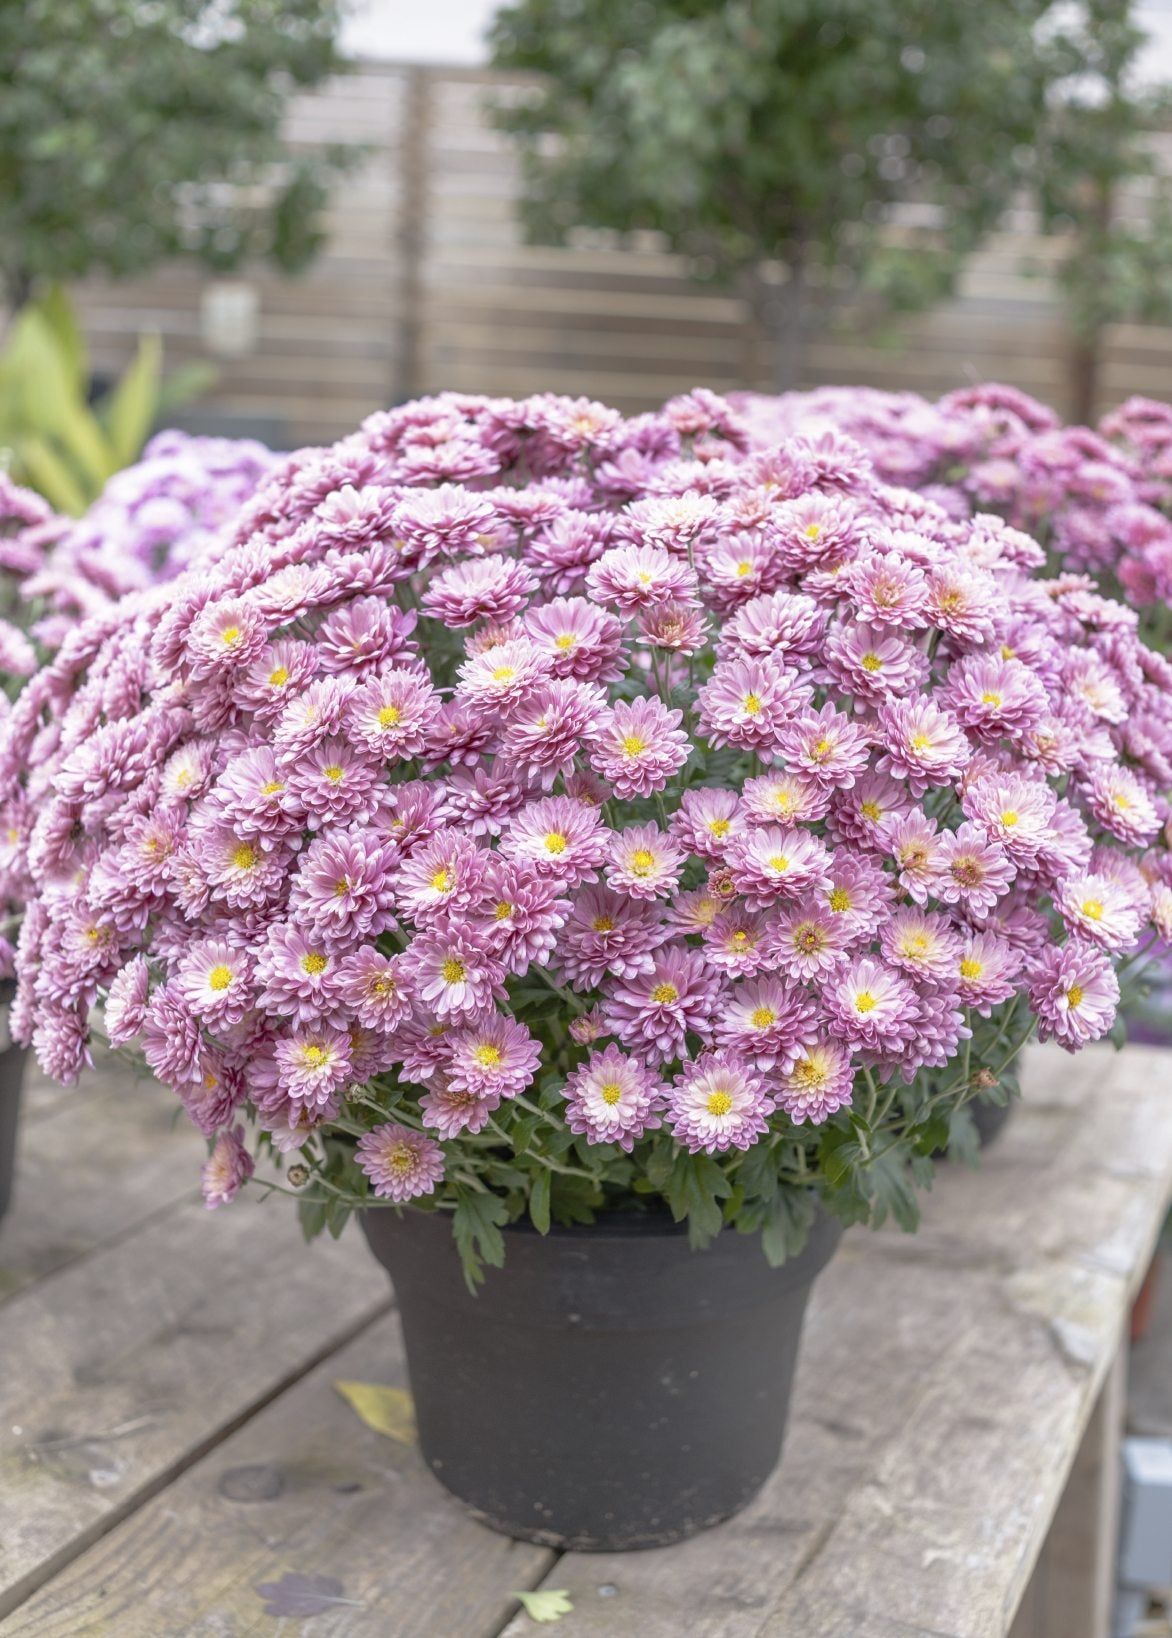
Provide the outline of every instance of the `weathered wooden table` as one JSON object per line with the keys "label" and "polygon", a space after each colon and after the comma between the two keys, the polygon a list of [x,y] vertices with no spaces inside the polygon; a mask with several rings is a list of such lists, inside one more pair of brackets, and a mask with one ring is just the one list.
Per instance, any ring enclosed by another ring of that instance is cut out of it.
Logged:
{"label": "weathered wooden table", "polygon": [[503,1539],[471,1523],[427,1474],[412,1443],[370,1431],[333,1389],[339,1378],[406,1386],[400,1339],[385,1280],[356,1233],[306,1249],[282,1201],[205,1214],[190,1188],[202,1149],[160,1090],[106,1073],[80,1094],[34,1086],[24,1127],[17,1202],[0,1238],[0,1634],[167,1638],[171,1635],[391,1638],[521,1638],[537,1629],[514,1592],[564,1587],[574,1606],[555,1628],[560,1638],[987,1638],[1098,1638],[1106,1630],[1125,1320],[1172,1192],[1172,1057],[1132,1047],[1123,1054],[1034,1052],[1023,1106],[978,1173],[942,1167],[920,1236],[850,1234],[818,1287],[810,1310],[786,1455],[767,1491],[737,1519],[681,1547],[625,1556],[565,1555]]}

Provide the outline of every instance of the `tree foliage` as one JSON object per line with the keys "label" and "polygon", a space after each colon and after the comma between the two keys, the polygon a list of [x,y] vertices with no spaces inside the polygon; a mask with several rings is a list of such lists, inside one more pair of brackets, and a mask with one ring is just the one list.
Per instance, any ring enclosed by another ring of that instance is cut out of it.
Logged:
{"label": "tree foliage", "polygon": [[283,115],[292,93],[315,85],[338,66],[333,43],[339,19],[336,0],[0,0],[0,275],[9,304],[19,306],[39,280],[71,280],[94,270],[129,275],[175,253],[191,254],[220,269],[257,255],[294,271],[319,248],[314,215],[323,198],[324,170],[337,155],[320,152],[290,157],[279,140]]}

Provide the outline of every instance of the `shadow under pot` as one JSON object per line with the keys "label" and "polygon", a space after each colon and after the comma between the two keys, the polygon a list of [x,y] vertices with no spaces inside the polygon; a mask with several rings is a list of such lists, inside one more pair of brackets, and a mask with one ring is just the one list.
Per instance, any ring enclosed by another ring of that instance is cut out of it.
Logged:
{"label": "shadow under pot", "polygon": [[648,1548],[684,1539],[736,1513],[756,1495],[780,1457],[804,1314],[813,1280],[833,1255],[841,1227],[820,1209],[805,1250],[778,1269],[768,1266],[758,1237],[725,1229],[710,1248],[695,1253],[667,1213],[616,1213],[589,1226],[555,1227],[546,1237],[521,1224],[505,1229],[505,1266],[489,1270],[475,1297],[466,1288],[447,1213],[374,1209],[360,1215],[372,1252],[391,1275],[400,1311],[422,1455],[436,1477],[478,1520],[508,1535],[566,1549],[602,1551]]}

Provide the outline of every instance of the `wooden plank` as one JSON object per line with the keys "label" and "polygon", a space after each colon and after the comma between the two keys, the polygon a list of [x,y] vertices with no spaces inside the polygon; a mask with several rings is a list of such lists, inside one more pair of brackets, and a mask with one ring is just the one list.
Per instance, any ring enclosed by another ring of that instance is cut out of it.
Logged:
{"label": "wooden plank", "polygon": [[[1004,1638],[1026,1586],[1111,1361],[1132,1293],[1145,1268],[1172,1189],[1172,1106],[1167,1097],[1168,1057],[1131,1046],[1118,1060],[1093,1050],[1076,1064],[1047,1049],[1030,1054],[1026,1102],[978,1174],[943,1167],[918,1238],[851,1234],[816,1289],[803,1348],[789,1442],[782,1464],[758,1500],[738,1518],[694,1541],[654,1553],[562,1558],[547,1584],[568,1588],[576,1606],[559,1627],[559,1638],[608,1638],[618,1630],[659,1638],[877,1638],[930,1633],[943,1638]],[[520,1617],[507,1630],[507,1638],[528,1638]]]}
{"label": "wooden plank", "polygon": [[12,1208],[0,1225],[0,1302],[44,1276],[71,1263],[175,1206],[198,1187],[199,1167],[207,1151],[203,1138],[182,1114],[173,1095],[149,1079],[134,1076],[127,1067],[108,1066],[102,1071],[90,1072],[76,1089],[63,1090],[43,1111],[30,1109],[20,1128],[16,1185]]}
{"label": "wooden plank", "polygon": [[310,1373],[35,1594],[1,1627],[6,1638],[175,1638],[181,1634],[279,1633],[283,1625],[264,1615],[266,1597],[258,1590],[292,1573],[333,1579],[336,1600],[305,1628],[320,1637],[344,1633],[350,1638],[477,1638],[500,1631],[515,1604],[510,1592],[534,1586],[554,1560],[550,1550],[507,1540],[472,1523],[427,1472],[414,1444],[395,1441],[367,1429],[331,1386],[338,1379],[406,1386],[399,1321],[392,1315]]}
{"label": "wooden plank", "polygon": [[1009,1638],[1109,1638],[1115,1587],[1122,1468],[1121,1447],[1126,1398],[1127,1354],[1125,1343],[1119,1348],[1082,1441],[1039,1560]]}
{"label": "wooden plank", "polygon": [[246,1201],[211,1215],[192,1202],[12,1298],[4,1307],[4,1369],[0,1379],[0,1615],[5,1613],[264,1403],[389,1306],[389,1286],[356,1234],[306,1249],[286,1201]]}

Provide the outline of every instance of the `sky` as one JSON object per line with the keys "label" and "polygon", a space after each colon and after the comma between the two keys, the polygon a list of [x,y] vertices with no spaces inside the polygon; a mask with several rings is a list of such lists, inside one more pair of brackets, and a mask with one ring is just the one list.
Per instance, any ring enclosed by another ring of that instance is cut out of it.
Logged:
{"label": "sky", "polygon": [[[395,61],[445,64],[476,64],[484,61],[483,32],[499,0],[376,0],[351,0],[349,17],[343,31],[343,48],[353,56]],[[1172,78],[1172,0],[1140,0],[1137,9],[1140,22],[1152,33],[1151,62],[1158,78]]]}

